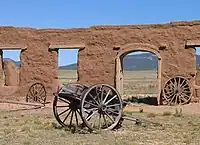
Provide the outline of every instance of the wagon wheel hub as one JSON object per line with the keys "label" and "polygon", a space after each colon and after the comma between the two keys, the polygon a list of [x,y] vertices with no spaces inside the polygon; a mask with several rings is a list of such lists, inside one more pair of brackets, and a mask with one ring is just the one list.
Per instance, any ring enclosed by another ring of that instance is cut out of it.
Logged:
{"label": "wagon wheel hub", "polygon": [[175,94],[177,94],[181,92],[179,91],[181,90],[177,89],[175,90]]}
{"label": "wagon wheel hub", "polygon": [[80,104],[76,101],[72,101],[69,105],[69,108],[73,111],[75,111],[79,109],[79,105],[76,104]]}
{"label": "wagon wheel hub", "polygon": [[102,112],[105,112],[107,108],[105,104],[100,104],[98,107],[98,112],[102,114],[104,113]]}
{"label": "wagon wheel hub", "polygon": [[177,94],[180,94],[182,92],[182,88],[181,87],[177,87],[175,90],[176,95]]}

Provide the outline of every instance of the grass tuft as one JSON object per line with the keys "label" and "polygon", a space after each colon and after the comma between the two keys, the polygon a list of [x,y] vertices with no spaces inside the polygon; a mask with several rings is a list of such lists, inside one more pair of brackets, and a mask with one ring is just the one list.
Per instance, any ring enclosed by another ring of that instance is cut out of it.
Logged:
{"label": "grass tuft", "polygon": [[156,117],[156,114],[154,113],[149,113],[148,112],[147,117],[152,118]]}
{"label": "grass tuft", "polygon": [[178,117],[183,117],[182,109],[181,107],[179,111],[177,107],[175,110],[175,114],[174,112],[173,116]]}
{"label": "grass tuft", "polygon": [[173,114],[169,111],[165,111],[165,113],[164,111],[162,115],[165,116],[171,116]]}

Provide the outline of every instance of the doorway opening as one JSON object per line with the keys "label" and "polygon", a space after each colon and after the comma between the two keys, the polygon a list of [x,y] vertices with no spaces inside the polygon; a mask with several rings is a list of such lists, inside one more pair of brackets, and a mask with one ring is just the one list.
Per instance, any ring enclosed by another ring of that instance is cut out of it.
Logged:
{"label": "doorway opening", "polygon": [[2,81],[4,87],[5,86],[15,86],[19,85],[19,77],[20,61],[20,56],[21,50],[19,49],[11,49],[7,50],[2,49],[1,53],[2,59],[2,67],[3,83]]}
{"label": "doorway opening", "polygon": [[148,96],[152,95],[156,96],[158,93],[158,57],[154,54],[150,52],[144,51],[135,51],[137,52],[132,52],[124,56],[123,61],[123,73],[124,79],[123,83],[124,89],[124,95],[128,96],[133,95],[138,95],[136,96],[144,95],[148,95]]}
{"label": "doorway opening", "polygon": [[158,105],[160,101],[161,85],[161,57],[157,47],[149,44],[144,44],[132,43],[134,44],[130,44],[123,46],[122,51],[118,53],[117,57],[116,58],[116,64],[115,85],[116,89],[118,90],[123,99],[133,102],[141,103],[145,103],[151,105]]}
{"label": "doorway opening", "polygon": [[196,51],[196,68],[199,69],[200,69],[200,47],[195,47]]}
{"label": "doorway opening", "polygon": [[77,48],[78,49],[73,48],[73,49],[68,48],[66,49],[59,49],[58,52],[58,79],[60,84],[76,83],[78,79],[78,73],[77,69],[78,63],[78,53],[79,49]]}

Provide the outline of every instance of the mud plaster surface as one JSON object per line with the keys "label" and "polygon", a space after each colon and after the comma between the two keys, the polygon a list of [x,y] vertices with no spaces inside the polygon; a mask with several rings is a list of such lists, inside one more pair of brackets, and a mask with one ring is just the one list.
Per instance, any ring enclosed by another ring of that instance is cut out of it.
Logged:
{"label": "mud plaster surface", "polygon": [[[167,79],[176,75],[186,76],[190,81],[196,72],[196,67],[195,50],[191,48],[186,49],[185,45],[187,40],[200,40],[200,21],[189,21],[187,22],[174,22],[166,24],[138,25],[128,25],[106,26],[95,26],[87,28],[67,29],[46,29],[24,28],[14,27],[8,26],[4,27],[0,27],[0,46],[4,47],[9,46],[25,46],[28,48],[21,51],[21,66],[19,70],[20,75],[19,78],[19,84],[17,88],[10,87],[3,89],[6,87],[0,87],[0,98],[15,99],[24,98],[30,86],[35,82],[42,82],[46,87],[48,94],[48,99],[51,99],[55,80],[58,74],[58,55],[56,50],[49,50],[49,45],[85,45],[85,49],[79,50],[78,66],[79,82],[88,84],[101,83],[107,83],[113,85],[115,84],[115,60],[118,53],[125,51],[123,46],[131,44],[138,44],[138,50],[142,50],[144,48],[144,44],[147,44],[155,46],[156,50],[161,56],[161,88]],[[119,50],[113,50],[113,46],[120,46]],[[164,49],[159,49],[163,44],[166,48]]]}

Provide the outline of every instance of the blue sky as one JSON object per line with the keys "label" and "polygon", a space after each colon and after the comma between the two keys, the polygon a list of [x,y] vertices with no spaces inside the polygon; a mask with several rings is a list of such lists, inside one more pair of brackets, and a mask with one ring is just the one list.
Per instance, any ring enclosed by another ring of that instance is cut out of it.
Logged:
{"label": "blue sky", "polygon": [[[97,0],[31,0],[1,0],[0,5],[0,25],[7,26],[9,25],[14,26],[41,28],[67,28],[88,27],[93,25],[110,24],[139,24],[162,23],[166,23],[171,21],[186,20],[200,20],[200,11],[199,13],[200,0]],[[60,52],[59,61],[59,65],[62,65],[71,63],[76,62],[77,58],[77,50],[64,50]],[[18,61],[19,57],[19,52],[4,52],[4,57],[8,57]],[[197,52],[200,54],[200,51]]]}

